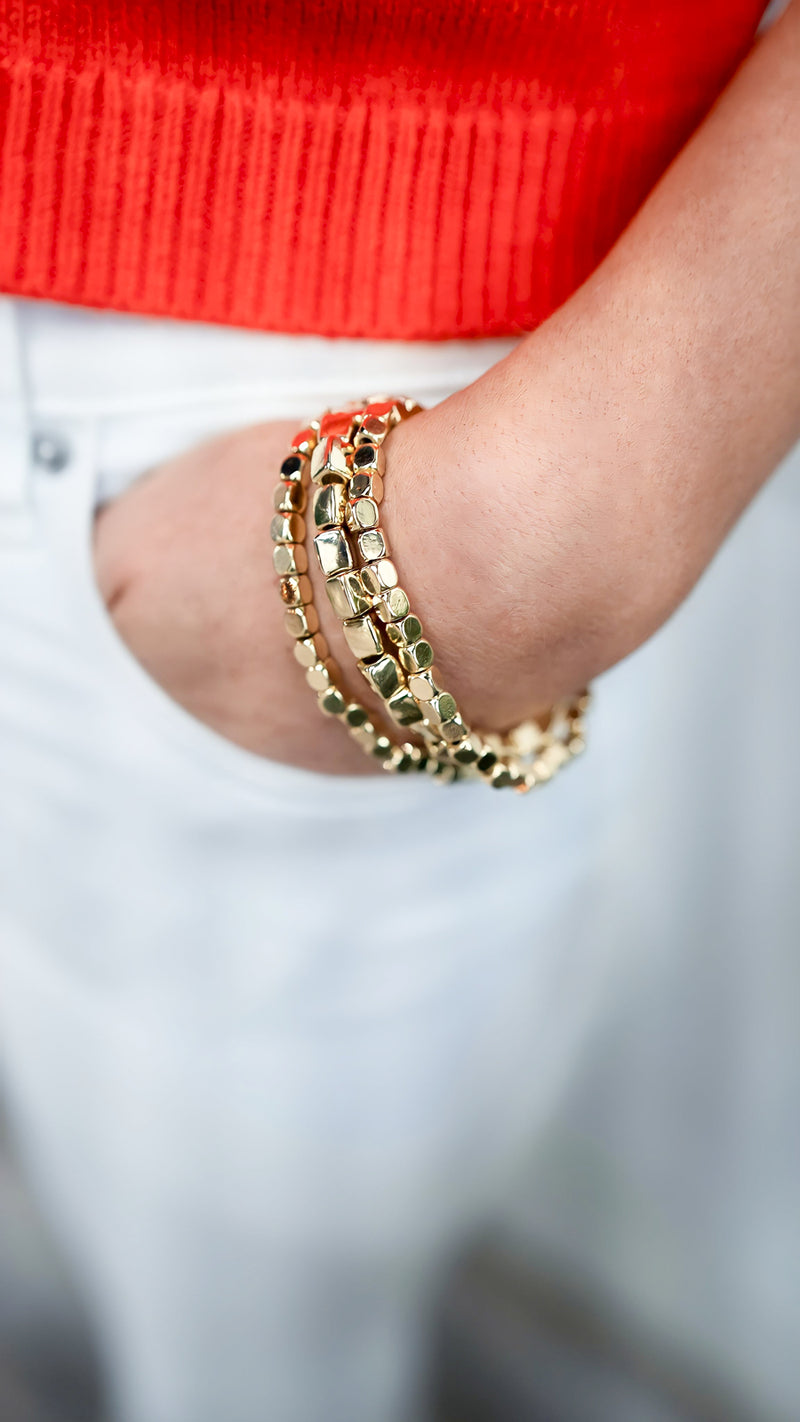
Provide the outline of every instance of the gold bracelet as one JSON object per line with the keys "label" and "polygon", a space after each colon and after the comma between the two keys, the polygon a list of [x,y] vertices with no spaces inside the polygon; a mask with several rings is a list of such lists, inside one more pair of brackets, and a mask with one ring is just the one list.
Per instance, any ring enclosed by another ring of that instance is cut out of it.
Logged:
{"label": "gold bracelet", "polygon": [[[368,754],[375,755],[387,770],[426,769],[442,781],[480,777],[495,788],[511,787],[523,793],[544,782],[584,749],[584,718],[589,702],[588,690],[556,705],[544,725],[530,718],[505,736],[471,730],[459,712],[454,698],[436,682],[433,650],[402,589],[379,520],[385,470],[384,440],[390,429],[422,408],[411,400],[379,397],[338,411],[329,411],[294,438],[291,456],[283,463],[274,506],[285,522],[273,519],[274,559],[287,609],[287,629],[296,639],[295,651],[324,713],[341,718]],[[345,638],[385,716],[423,739],[422,747],[410,742],[394,745],[389,737],[380,735],[360,702],[347,703],[336,685],[337,671],[318,628],[307,571],[304,537],[309,476],[313,486],[311,511],[315,530],[314,545],[331,605],[341,622]]]}
{"label": "gold bracelet", "polygon": [[322,633],[314,604],[305,546],[309,469],[309,457],[320,439],[321,422],[316,421],[293,438],[291,451],[280,467],[280,481],[274,491],[274,515],[270,528],[273,545],[273,565],[279,577],[279,593],[284,606],[285,627],[293,641],[293,655],[304,670],[307,683],[316,694],[317,705],[324,715],[339,719],[364,753],[375,757],[389,773],[426,772],[444,784],[458,777],[446,758],[426,754],[422,748],[410,742],[394,743],[377,729],[367,710],[357,700],[348,700],[339,688],[340,674]]}

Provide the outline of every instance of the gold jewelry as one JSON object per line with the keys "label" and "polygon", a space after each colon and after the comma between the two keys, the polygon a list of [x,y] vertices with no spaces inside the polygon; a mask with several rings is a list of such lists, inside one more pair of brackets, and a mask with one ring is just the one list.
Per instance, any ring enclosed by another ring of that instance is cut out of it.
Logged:
{"label": "gold jewelry", "polygon": [[[393,426],[422,408],[412,400],[378,398],[338,411],[328,411],[294,438],[292,452],[281,467],[282,480],[275,492],[276,515],[271,528],[275,548],[273,556],[286,611],[286,628],[296,640],[295,653],[324,713],[340,718],[366,753],[376,756],[387,770],[426,769],[443,781],[480,777],[496,788],[511,787],[523,793],[544,782],[584,749],[584,716],[589,704],[588,690],[557,704],[544,725],[531,718],[504,736],[469,729],[452,695],[437,683],[433,649],[401,586],[379,519],[386,465],[383,442]],[[379,732],[360,702],[347,702],[337,686],[339,673],[319,632],[307,570],[305,513],[310,516],[315,554],[325,578],[329,601],[342,624],[345,639],[385,716],[422,738],[422,747],[406,741],[398,745]]]}
{"label": "gold jewelry", "polygon": [[[426,772],[444,783],[457,779],[457,771],[448,759],[427,754],[423,748],[410,742],[395,743],[378,729],[366,708],[359,701],[347,699],[340,689],[340,672],[319,629],[304,543],[307,528],[310,457],[321,439],[322,423],[316,421],[294,438],[291,451],[280,467],[280,481],[274,491],[275,514],[270,529],[273,545],[273,563],[279,578],[279,593],[285,607],[285,626],[294,643],[293,651],[324,715],[339,719],[364,753],[377,759],[387,771],[395,773]],[[345,569],[355,565],[336,538],[336,531],[345,518],[345,486],[343,482],[318,483],[311,512],[312,526],[316,528],[315,549],[330,563]],[[329,451],[336,464],[327,466],[327,472],[350,473],[340,464],[336,446]],[[358,644],[365,653],[369,650],[365,642]]]}

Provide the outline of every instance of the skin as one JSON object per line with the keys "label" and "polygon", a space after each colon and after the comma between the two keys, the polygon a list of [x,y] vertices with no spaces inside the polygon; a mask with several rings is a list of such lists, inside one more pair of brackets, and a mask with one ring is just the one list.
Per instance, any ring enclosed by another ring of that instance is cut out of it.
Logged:
{"label": "skin", "polygon": [[[713,110],[591,279],[541,327],[475,383],[393,431],[385,444],[390,471],[381,517],[402,582],[435,650],[440,679],[456,697],[468,722],[502,729],[585,684],[642,644],[683,601],[744,509],[800,434],[800,3],[796,1],[754,49]],[[286,638],[269,553],[272,482],[264,473],[279,466],[297,422],[255,426],[188,452],[153,471],[97,515],[95,549],[97,579],[120,634],[153,677],[193,714],[239,745],[275,759],[330,773],[381,773],[316,707]],[[310,569],[320,621],[352,694],[367,698],[314,569]]]}

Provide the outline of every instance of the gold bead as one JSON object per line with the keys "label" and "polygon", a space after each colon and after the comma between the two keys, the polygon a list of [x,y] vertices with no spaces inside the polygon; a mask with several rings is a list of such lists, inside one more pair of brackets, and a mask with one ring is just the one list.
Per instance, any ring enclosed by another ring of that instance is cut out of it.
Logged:
{"label": "gold bead", "polygon": [[384,558],[374,563],[368,563],[361,570],[361,576],[367,591],[376,596],[381,596],[388,590],[396,585],[398,576],[394,563],[390,559]]}
{"label": "gold bead", "polygon": [[353,557],[349,542],[343,529],[331,529],[316,534],[314,538],[314,545],[322,572],[329,575],[353,568]]}
{"label": "gold bead", "polygon": [[427,641],[421,639],[408,646],[399,646],[398,655],[401,663],[407,671],[414,672],[425,670],[431,667],[433,663],[433,649]]}
{"label": "gold bead", "polygon": [[407,688],[402,688],[390,697],[387,702],[387,708],[390,714],[397,723],[402,726],[414,724],[422,720],[422,713],[416,701]]}
{"label": "gold bead", "polygon": [[425,752],[419,746],[408,744],[406,746],[406,753],[410,764],[410,768],[416,770],[422,770],[427,759]]}
{"label": "gold bead", "polygon": [[349,527],[355,531],[371,529],[377,526],[379,519],[379,512],[377,503],[372,498],[358,498],[348,506],[347,521]]}
{"label": "gold bead", "polygon": [[332,685],[318,695],[318,705],[324,714],[336,717],[341,717],[346,709],[346,700],[338,689]]}
{"label": "gold bead", "polygon": [[438,726],[450,721],[458,714],[456,701],[449,692],[444,691],[434,696],[426,709],[426,713]]}
{"label": "gold bead", "polygon": [[328,647],[323,635],[318,633],[312,637],[299,639],[294,643],[293,652],[295,658],[302,667],[312,667],[315,663],[325,661],[328,654]]}
{"label": "gold bead", "polygon": [[372,607],[372,599],[365,589],[359,574],[353,571],[340,573],[327,579],[326,588],[330,603],[335,613],[344,621],[366,612]]}
{"label": "gold bead", "polygon": [[410,767],[410,761],[402,746],[398,745],[394,745],[390,754],[383,763],[384,769],[391,773],[404,773],[408,771]]}
{"label": "gold bead", "polygon": [[313,521],[316,528],[320,529],[340,526],[343,524],[347,505],[344,486],[339,484],[331,484],[315,489],[313,496]]}
{"label": "gold bead", "polygon": [[383,497],[383,482],[380,474],[371,474],[367,472],[360,472],[353,475],[350,480],[348,492],[351,499],[366,497],[374,499],[379,505]]}
{"label": "gold bead", "polygon": [[408,680],[409,689],[418,701],[431,702],[438,695],[440,690],[434,681],[430,672],[426,671],[409,675]]}
{"label": "gold bead", "polygon": [[397,622],[391,623],[387,626],[386,630],[390,639],[399,646],[408,645],[418,640],[422,633],[422,626],[418,618],[412,614]]}
{"label": "gold bead", "polygon": [[445,761],[449,761],[452,753],[453,748],[446,744],[439,738],[432,739],[427,735],[425,738],[427,753],[435,758]]}
{"label": "gold bead", "polygon": [[369,683],[382,699],[386,700],[405,684],[402,671],[396,659],[389,654],[385,654],[373,662],[358,661],[358,666]]}
{"label": "gold bead", "polygon": [[356,435],[354,441],[357,446],[365,442],[372,442],[383,439],[389,427],[389,417],[378,417],[372,416],[365,419],[362,423],[361,428]]}
{"label": "gold bead", "polygon": [[358,538],[358,545],[360,556],[363,561],[372,561],[384,558],[386,554],[386,546],[382,532],[378,529],[373,529],[361,533]]}
{"label": "gold bead", "polygon": [[356,446],[352,458],[351,465],[354,476],[361,474],[383,476],[385,472],[385,453],[381,446],[368,441],[363,441]]}
{"label": "gold bead", "polygon": [[340,439],[333,435],[327,435],[316,445],[311,456],[310,469],[311,480],[316,484],[321,485],[332,483],[346,484],[350,473]]}
{"label": "gold bead", "polygon": [[307,669],[305,674],[307,682],[312,689],[319,692],[328,689],[334,682],[337,668],[331,658],[323,662],[318,662]]}
{"label": "gold bead", "polygon": [[460,765],[469,766],[477,764],[481,752],[478,744],[473,737],[465,740],[453,750],[453,757]]}
{"label": "gold bead", "polygon": [[586,743],[582,736],[572,736],[567,744],[569,752],[573,756],[579,756],[585,749]]}
{"label": "gold bead", "polygon": [[312,602],[313,596],[311,582],[307,576],[290,576],[282,578],[279,585],[279,590],[282,601],[289,607],[297,607]]}
{"label": "gold bead", "polygon": [[378,630],[369,615],[356,619],[343,622],[343,632],[349,648],[356,658],[367,659],[381,653],[383,644]]}
{"label": "gold bead", "polygon": [[293,638],[306,638],[311,636],[319,630],[319,620],[314,606],[309,604],[303,607],[287,610],[284,615],[285,628]]}
{"label": "gold bead", "polygon": [[300,482],[289,482],[283,481],[274,488],[273,503],[276,512],[287,514],[294,512],[302,513],[306,505],[306,490]]}
{"label": "gold bead", "polygon": [[511,787],[514,782],[514,777],[510,769],[501,762],[496,765],[491,772],[489,779],[489,784],[494,788],[499,789]]}
{"label": "gold bead", "polygon": [[393,748],[392,742],[385,736],[382,735],[377,737],[372,748],[372,755],[383,762],[391,756]]}
{"label": "gold bead", "polygon": [[406,743],[404,747],[404,752],[402,760],[397,767],[397,772],[401,774],[412,772],[417,772],[420,768],[419,761],[412,759],[411,750],[416,748]]}
{"label": "gold bead", "polygon": [[[317,443],[319,430],[319,423],[315,421],[305,428],[295,434],[291,442],[294,450],[303,456],[308,456]],[[285,460],[282,469],[282,477],[290,477],[283,472],[283,468],[290,460]],[[308,463],[307,459],[303,462]]]}
{"label": "gold bead", "polygon": [[456,766],[446,764],[441,766],[439,774],[437,778],[439,784],[448,784],[454,782],[458,777],[459,772]]}
{"label": "gold bead", "polygon": [[308,563],[306,551],[302,545],[280,544],[273,548],[273,563],[276,573],[282,576],[298,574],[302,574],[307,571]]}
{"label": "gold bead", "polygon": [[365,708],[355,701],[347,705],[345,712],[345,720],[348,726],[353,729],[359,729],[369,722],[369,716]]}
{"label": "gold bead", "polygon": [[556,742],[546,747],[541,754],[540,759],[544,760],[551,769],[551,773],[554,773],[558,770],[570,759],[570,752],[567,746],[560,742]]}
{"label": "gold bead", "polygon": [[520,722],[509,734],[509,741],[518,755],[527,756],[535,754],[544,742],[544,734],[538,723],[533,719]]}
{"label": "gold bead", "polygon": [[303,543],[305,536],[305,523],[303,518],[296,513],[285,515],[274,515],[270,525],[270,535],[273,542],[281,544],[298,543]]}
{"label": "gold bead", "polygon": [[439,736],[449,744],[455,744],[463,740],[468,733],[468,729],[459,713],[456,715],[442,723],[438,730]]}
{"label": "gold bead", "polygon": [[[295,445],[297,452],[291,454],[284,459],[280,468],[280,476],[283,480],[301,483],[309,461],[304,457],[304,453]],[[301,433],[310,433],[306,431]]]}
{"label": "gold bead", "polygon": [[388,622],[401,619],[408,615],[410,609],[408,597],[401,587],[393,587],[382,597],[376,603],[376,609],[383,621]]}

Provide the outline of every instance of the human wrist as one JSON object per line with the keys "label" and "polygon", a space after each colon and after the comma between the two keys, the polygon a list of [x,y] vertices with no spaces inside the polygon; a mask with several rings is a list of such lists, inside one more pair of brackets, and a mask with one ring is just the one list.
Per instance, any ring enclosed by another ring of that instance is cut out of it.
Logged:
{"label": "human wrist", "polygon": [[392,433],[386,444],[393,474],[386,484],[385,517],[401,579],[437,647],[437,658],[455,694],[474,718],[486,726],[505,727],[570,693],[634,649],[658,627],[692,584],[693,551],[681,547],[682,532],[665,537],[678,515],[668,507],[668,480],[659,481],[659,428],[607,372],[612,356],[589,357],[588,333],[552,324],[473,384]]}
{"label": "human wrist", "polygon": [[475,384],[392,431],[385,445],[390,474],[385,483],[384,518],[402,583],[436,650],[437,667],[469,719],[492,729],[503,729],[546,709],[559,696],[575,690],[580,681],[558,685],[532,662],[532,620],[529,599],[531,562],[535,557],[535,530],[522,517],[520,458],[504,412],[488,382]]}

